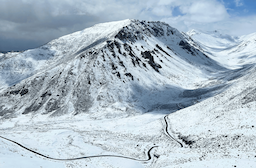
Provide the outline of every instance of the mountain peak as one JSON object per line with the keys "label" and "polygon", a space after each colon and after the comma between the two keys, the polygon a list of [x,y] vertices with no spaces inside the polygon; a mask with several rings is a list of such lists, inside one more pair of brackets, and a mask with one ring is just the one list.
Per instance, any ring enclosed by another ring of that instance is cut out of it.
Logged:
{"label": "mountain peak", "polygon": [[[94,26],[72,34],[64,36],[36,49],[26,51],[8,58],[0,62],[0,68],[4,67],[0,74],[1,82],[7,83],[7,87],[3,87],[2,97],[0,96],[0,111],[4,111],[1,115],[22,113],[23,115],[31,113],[58,115],[73,113],[74,114],[97,111],[105,111],[106,108],[117,108],[115,103],[121,101],[125,108],[130,109],[136,109],[143,112],[150,110],[163,103],[167,103],[168,99],[162,98],[158,100],[152,100],[144,97],[152,87],[158,91],[164,86],[168,87],[173,97],[177,96],[181,92],[179,87],[190,88],[194,88],[194,82],[197,81],[205,80],[209,73],[222,68],[198,49],[190,39],[186,37],[174,28],[162,22],[149,22],[148,21],[128,20],[99,24]],[[13,105],[6,106],[8,99],[14,100]],[[141,104],[136,104],[138,99],[143,99]],[[31,103],[23,104],[25,101]],[[97,115],[104,116],[98,112]],[[158,96],[161,97],[161,90]],[[173,93],[173,88],[176,88]]]}
{"label": "mountain peak", "polygon": [[192,29],[190,30],[186,33],[186,34],[192,37],[194,35],[202,33],[201,32],[197,30],[193,29]]}

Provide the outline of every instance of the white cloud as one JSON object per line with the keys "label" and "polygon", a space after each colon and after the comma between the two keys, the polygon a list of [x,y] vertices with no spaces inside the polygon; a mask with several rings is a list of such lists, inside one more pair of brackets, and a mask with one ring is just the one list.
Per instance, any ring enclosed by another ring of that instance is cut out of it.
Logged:
{"label": "white cloud", "polygon": [[[154,19],[163,21],[180,30],[181,31],[187,31],[191,29],[210,30],[220,30],[221,32],[233,35],[243,35],[255,32],[256,22],[256,15],[252,16],[236,17],[228,15],[228,10],[230,10],[225,7],[225,3],[215,0],[196,0],[198,1],[190,0],[161,0],[157,1],[151,0],[150,1],[148,8],[160,10],[164,11],[168,8],[171,13],[174,7],[180,9],[181,15],[177,16],[161,16],[149,11],[149,13],[145,18],[149,16]],[[165,9],[162,7],[165,6]]]}
{"label": "white cloud", "polygon": [[234,0],[235,3],[237,7],[242,6],[243,6],[243,2],[242,4],[241,0]]}
{"label": "white cloud", "polygon": [[229,17],[229,16],[224,6],[220,3],[216,1],[210,1],[212,0],[204,1],[206,0],[202,0],[200,1],[196,1],[192,2],[189,6],[185,5],[180,7],[181,11],[185,14],[186,20],[195,22],[204,23],[209,23],[224,20],[224,19]]}

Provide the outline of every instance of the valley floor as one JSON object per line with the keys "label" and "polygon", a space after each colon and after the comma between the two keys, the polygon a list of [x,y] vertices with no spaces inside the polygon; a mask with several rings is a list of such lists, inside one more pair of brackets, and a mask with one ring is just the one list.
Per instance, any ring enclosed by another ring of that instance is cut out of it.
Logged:
{"label": "valley floor", "polygon": [[254,136],[225,136],[225,134],[208,137],[202,137],[194,141],[179,136],[172,129],[172,124],[168,118],[172,116],[170,114],[165,123],[164,114],[147,113],[143,115],[123,119],[111,120],[91,120],[87,119],[83,120],[81,116],[78,118],[69,118],[71,120],[39,122],[31,124],[22,123],[18,120],[20,122],[9,121],[15,125],[9,125],[6,121],[5,128],[1,128],[0,135],[19,143],[32,150],[53,158],[66,159],[89,156],[104,155],[115,155],[128,157],[140,160],[148,160],[147,154],[149,149],[156,146],[149,154],[153,157],[148,161],[137,161],[129,159],[110,157],[86,158],[78,160],[66,161],[59,161],[48,159],[33,153],[7,140],[0,138],[1,143],[0,160],[0,167],[72,167],[134,167],[157,167],[161,168],[184,167],[256,167],[256,141]]}

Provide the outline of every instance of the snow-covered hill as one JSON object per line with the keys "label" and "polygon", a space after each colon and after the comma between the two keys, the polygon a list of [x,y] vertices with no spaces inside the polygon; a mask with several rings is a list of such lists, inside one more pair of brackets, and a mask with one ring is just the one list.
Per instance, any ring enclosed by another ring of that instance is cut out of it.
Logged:
{"label": "snow-covered hill", "polygon": [[205,32],[194,30],[190,30],[192,31],[187,32],[187,35],[191,37],[196,43],[200,45],[201,49],[211,58],[222,64],[224,66],[233,69],[239,68],[247,64],[251,64],[255,63],[256,59],[255,60],[256,53],[255,55],[256,49],[255,50],[256,40],[256,35],[255,33],[239,37],[236,37],[225,34],[223,34],[217,31],[211,32]]}
{"label": "snow-covered hill", "polygon": [[211,47],[220,48],[224,49],[232,46],[236,45],[236,44],[239,40],[239,38],[234,36],[231,36],[227,34],[223,34],[220,32],[216,30],[217,31],[210,31],[206,32],[195,30],[193,29],[186,33],[195,40],[199,43],[199,44]]}
{"label": "snow-covered hill", "polygon": [[[99,24],[75,33],[61,37],[38,48],[22,52],[0,54],[0,150],[0,167],[58,167],[147,167],[162,168],[185,167],[255,167],[255,119],[256,101],[254,93],[256,85],[254,80],[256,75],[255,60],[256,34],[240,37],[234,37],[216,32],[202,32],[193,30],[186,34],[162,22],[152,22],[133,20],[122,21]],[[13,162],[14,159],[23,162]]]}
{"label": "snow-covered hill", "polygon": [[200,82],[204,81],[213,76],[213,72],[226,70],[215,61],[206,56],[205,54],[192,45],[196,45],[177,30],[164,23],[158,22],[144,22],[132,20],[125,20],[123,21],[99,24],[85,30],[68,35],[52,41],[42,47],[20,53],[8,53],[1,57],[1,73],[2,89],[0,97],[0,115],[5,118],[30,114],[38,114],[56,116],[67,114],[91,113],[93,117],[102,118],[111,118],[119,116],[125,116],[134,115],[134,113],[151,111],[157,108],[175,111],[179,108],[176,104],[182,103],[182,106],[188,106],[192,104],[196,101],[196,97],[185,97],[180,96],[182,92],[188,89],[195,89]]}

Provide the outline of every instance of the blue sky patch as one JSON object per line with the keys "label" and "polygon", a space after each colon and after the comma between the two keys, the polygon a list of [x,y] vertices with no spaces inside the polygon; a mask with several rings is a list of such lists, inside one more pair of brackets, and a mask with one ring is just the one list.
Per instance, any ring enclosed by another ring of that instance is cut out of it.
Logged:
{"label": "blue sky patch", "polygon": [[224,3],[224,4],[227,9],[228,13],[232,16],[244,16],[255,15],[256,13],[256,0],[220,0],[220,2]]}

